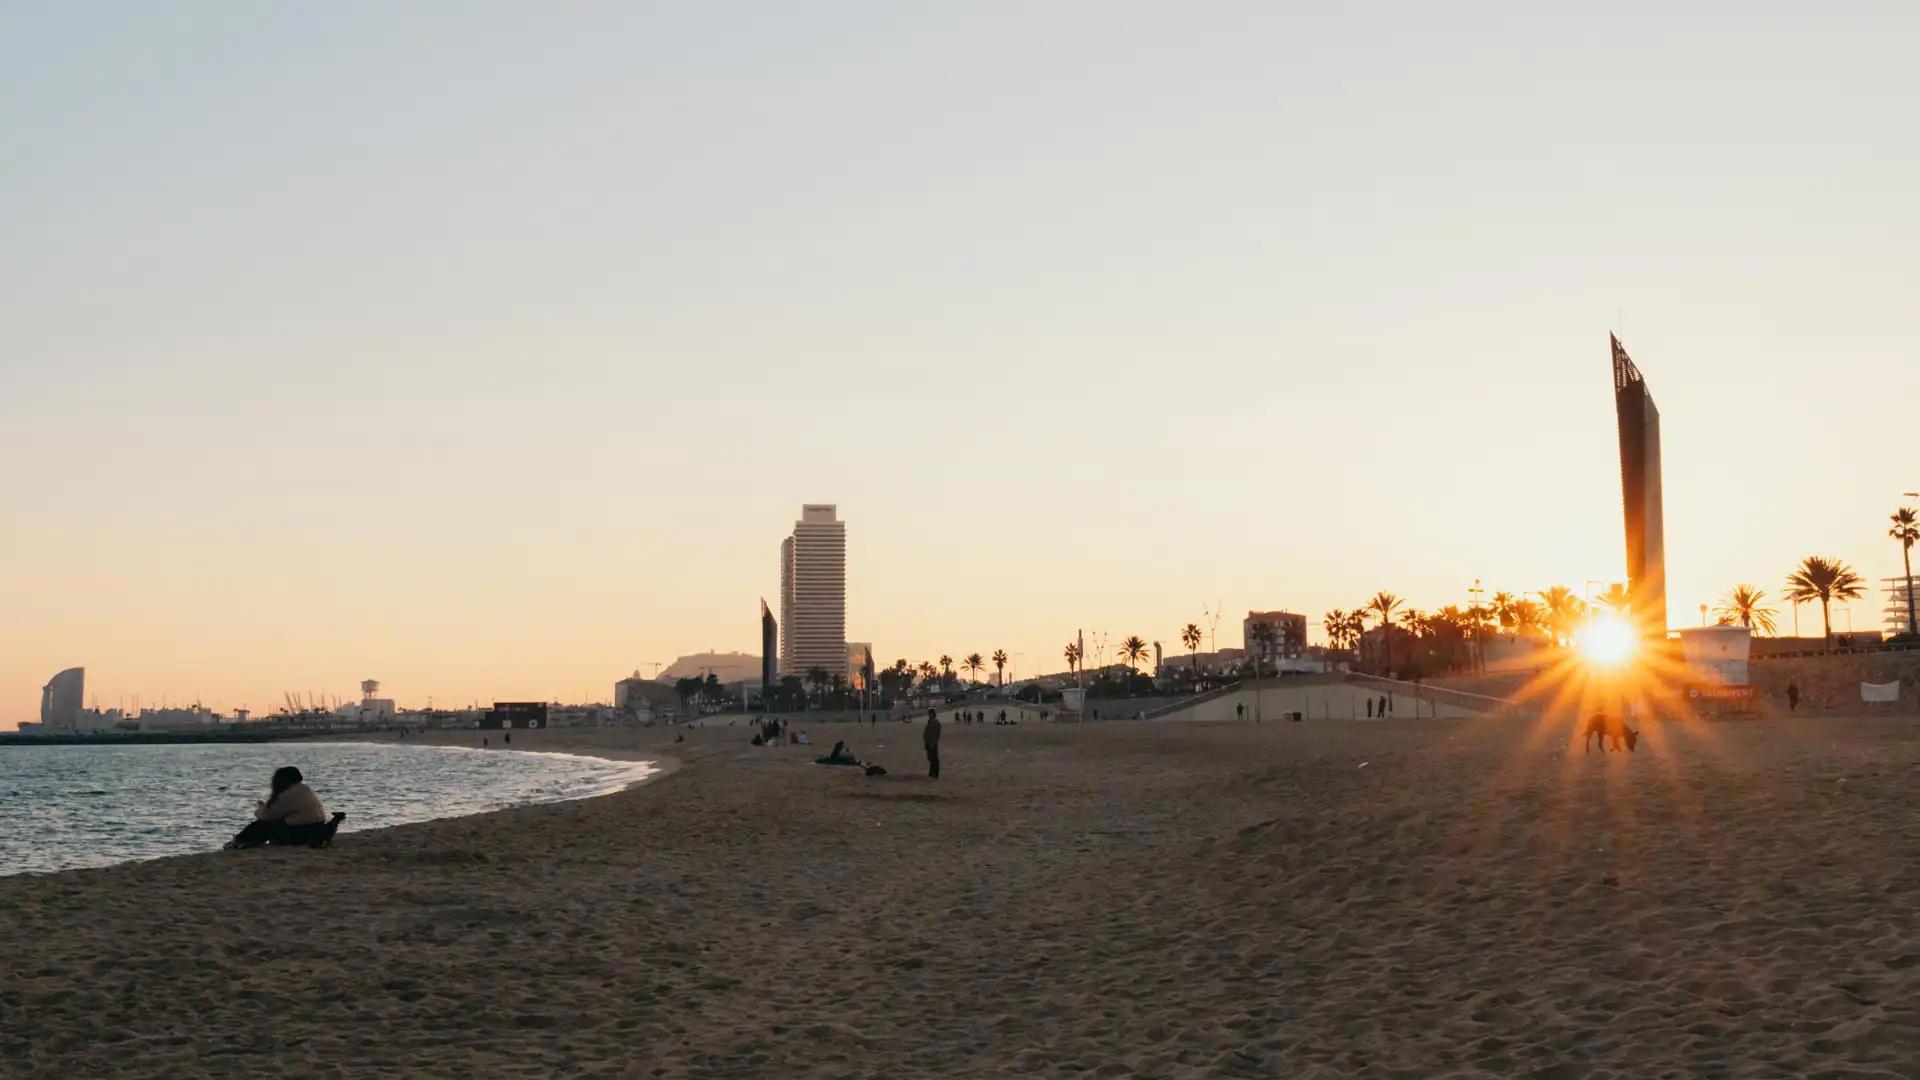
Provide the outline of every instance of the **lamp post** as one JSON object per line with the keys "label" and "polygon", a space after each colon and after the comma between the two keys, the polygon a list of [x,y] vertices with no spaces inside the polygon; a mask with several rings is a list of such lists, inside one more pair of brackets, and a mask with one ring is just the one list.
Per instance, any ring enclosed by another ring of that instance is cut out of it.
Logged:
{"label": "lamp post", "polygon": [[1474,670],[1484,672],[1484,659],[1483,650],[1480,599],[1484,591],[1482,587],[1481,579],[1476,578],[1472,587],[1468,591],[1472,599],[1470,607],[1470,616],[1472,620]]}

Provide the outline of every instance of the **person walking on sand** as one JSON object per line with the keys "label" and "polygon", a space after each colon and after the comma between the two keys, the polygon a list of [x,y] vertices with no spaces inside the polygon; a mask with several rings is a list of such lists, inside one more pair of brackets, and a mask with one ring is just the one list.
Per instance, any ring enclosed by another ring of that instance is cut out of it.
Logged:
{"label": "person walking on sand", "polygon": [[1790,712],[1797,710],[1801,695],[1800,691],[1796,683],[1790,681],[1786,690],[1786,694],[1789,704]]}
{"label": "person walking on sand", "polygon": [[940,774],[939,749],[941,726],[936,709],[929,709],[928,716],[923,732],[923,741],[928,763],[928,774],[931,779],[938,779]]}

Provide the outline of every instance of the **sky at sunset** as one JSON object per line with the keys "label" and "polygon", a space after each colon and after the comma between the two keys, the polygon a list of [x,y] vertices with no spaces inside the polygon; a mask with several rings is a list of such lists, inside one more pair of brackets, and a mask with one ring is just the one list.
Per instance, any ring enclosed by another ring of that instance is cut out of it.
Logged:
{"label": "sky at sunset", "polygon": [[[1322,613],[1390,588],[1423,610],[1467,601],[1472,582],[1516,592],[1625,576],[1607,332],[1620,333],[1662,410],[1671,608],[1677,626],[1739,581],[1774,592],[1805,554],[1844,557],[1876,586],[1837,626],[1880,627],[1878,579],[1902,572],[1887,517],[1920,482],[1920,219],[1914,5],[1434,5],[1127,4],[245,5],[14,4],[0,17],[0,729],[37,717],[40,685],[59,668],[84,664],[97,703],[275,707],[287,689],[351,697],[372,676],[406,707],[526,698],[609,700],[617,677],[690,651],[757,650],[758,599],[778,605],[777,547],[805,502],[836,502],[849,529],[848,633],[886,662],[1006,648],[1021,674],[1057,670],[1076,627],[1167,642],[1213,605]],[[1219,645],[1240,645],[1237,614],[1220,624]]]}

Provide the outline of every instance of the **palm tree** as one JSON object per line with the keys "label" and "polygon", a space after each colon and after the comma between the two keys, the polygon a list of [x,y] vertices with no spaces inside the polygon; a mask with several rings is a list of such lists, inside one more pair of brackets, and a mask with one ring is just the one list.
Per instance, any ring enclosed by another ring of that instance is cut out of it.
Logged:
{"label": "palm tree", "polygon": [[1512,630],[1515,625],[1514,615],[1516,599],[1512,594],[1505,592],[1496,592],[1491,601],[1492,613],[1501,629]]}
{"label": "palm tree", "polygon": [[806,676],[807,683],[812,687],[818,697],[830,681],[827,671],[823,667],[816,666],[808,669]]}
{"label": "palm tree", "polygon": [[1332,609],[1323,616],[1323,628],[1327,636],[1331,648],[1339,650],[1344,648],[1346,625],[1345,611],[1338,609]]}
{"label": "palm tree", "polygon": [[1834,600],[1850,601],[1862,598],[1865,584],[1854,571],[1841,560],[1809,555],[1787,580],[1787,598],[1797,603],[1817,600],[1822,604],[1824,633],[1829,649],[1833,646],[1829,604]]}
{"label": "palm tree", "polygon": [[1256,680],[1261,677],[1261,662],[1266,653],[1270,651],[1276,636],[1273,624],[1264,622],[1256,622],[1249,633],[1252,641],[1257,647],[1254,652],[1254,676]]}
{"label": "palm tree", "polygon": [[1546,622],[1549,630],[1559,644],[1569,644],[1584,605],[1572,591],[1564,586],[1557,585],[1537,593],[1546,611]]}
{"label": "palm tree", "polygon": [[1304,619],[1299,625],[1289,620],[1277,625],[1276,642],[1277,650],[1281,656],[1295,655],[1304,651]]}
{"label": "palm tree", "polygon": [[1493,613],[1483,605],[1475,604],[1467,609],[1465,613],[1471,638],[1470,658],[1473,670],[1485,670],[1483,638]]}
{"label": "palm tree", "polygon": [[1596,602],[1617,614],[1624,614],[1628,609],[1631,602],[1631,596],[1628,590],[1619,583],[1611,583],[1607,590],[1595,597]]}
{"label": "palm tree", "polygon": [[1004,671],[1008,663],[1009,658],[1004,649],[996,649],[992,655],[991,660],[996,669],[996,682],[1001,685],[1005,685]]}
{"label": "palm tree", "polygon": [[1378,615],[1381,621],[1383,654],[1382,667],[1382,674],[1390,678],[1392,672],[1391,659],[1391,623],[1395,612],[1404,603],[1399,597],[1383,590],[1377,593],[1369,602],[1365,610]]}
{"label": "palm tree", "polygon": [[938,661],[943,679],[950,678],[953,659],[950,655],[942,654]]}
{"label": "palm tree", "polygon": [[1078,663],[1081,658],[1081,651],[1079,645],[1074,642],[1068,642],[1063,651],[1063,655],[1069,665],[1070,674],[1078,671]]}
{"label": "palm tree", "polygon": [[1148,653],[1148,647],[1145,641],[1136,635],[1130,635],[1119,645],[1118,652],[1120,656],[1127,664],[1130,670],[1137,671],[1137,665],[1144,661]]}
{"label": "palm tree", "polygon": [[1182,643],[1190,649],[1190,676],[1198,679],[1197,658],[1197,646],[1203,639],[1203,634],[1197,624],[1189,622],[1182,630],[1180,635]]}
{"label": "palm tree", "polygon": [[1540,604],[1531,600],[1519,599],[1512,606],[1511,613],[1516,636],[1523,636],[1530,631],[1537,631],[1543,625],[1545,618],[1545,610]]}
{"label": "palm tree", "polygon": [[1908,616],[1906,631],[1909,635],[1920,634],[1920,620],[1916,620],[1916,603],[1913,574],[1911,566],[1911,550],[1920,540],[1920,516],[1911,508],[1900,508],[1891,517],[1894,526],[1889,532],[1889,536],[1900,542],[1902,546]]}
{"label": "palm tree", "polygon": [[985,668],[985,661],[982,655],[976,651],[968,654],[962,661],[962,670],[975,677],[973,681],[977,681],[977,676]]}
{"label": "palm tree", "polygon": [[1749,584],[1739,584],[1729,591],[1714,611],[1716,616],[1730,624],[1734,623],[1771,635],[1776,631],[1775,609],[1763,605],[1765,591]]}
{"label": "palm tree", "polygon": [[929,661],[922,661],[917,668],[923,683],[931,683],[934,679],[938,672],[933,663]]}

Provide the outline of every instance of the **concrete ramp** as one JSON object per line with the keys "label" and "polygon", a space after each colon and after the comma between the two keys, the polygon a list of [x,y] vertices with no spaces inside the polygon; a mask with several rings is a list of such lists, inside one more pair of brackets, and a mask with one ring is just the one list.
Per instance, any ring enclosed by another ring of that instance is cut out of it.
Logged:
{"label": "concrete ramp", "polygon": [[1299,712],[1302,720],[1364,721],[1386,719],[1450,718],[1515,712],[1520,708],[1510,701],[1392,680],[1358,677],[1340,683],[1319,682],[1303,685],[1272,684],[1256,687],[1247,686],[1165,710],[1152,718],[1176,721],[1223,722],[1282,721]]}

